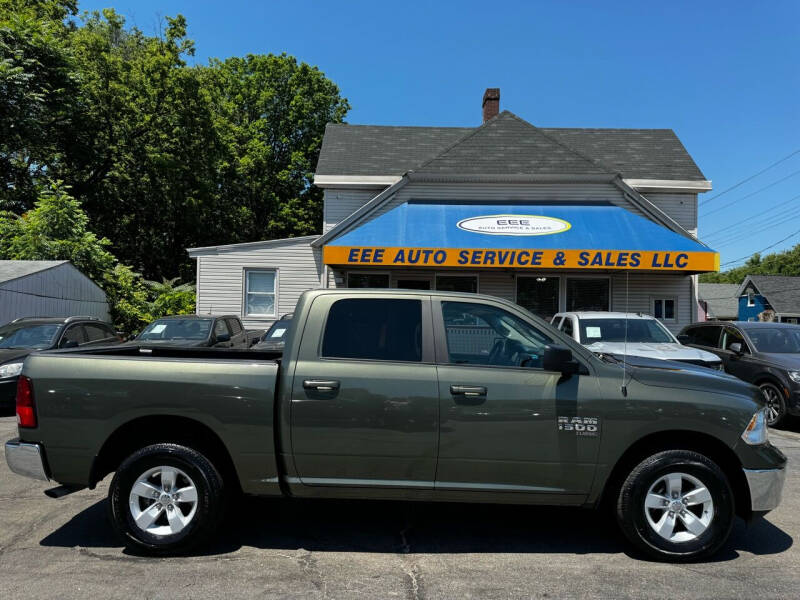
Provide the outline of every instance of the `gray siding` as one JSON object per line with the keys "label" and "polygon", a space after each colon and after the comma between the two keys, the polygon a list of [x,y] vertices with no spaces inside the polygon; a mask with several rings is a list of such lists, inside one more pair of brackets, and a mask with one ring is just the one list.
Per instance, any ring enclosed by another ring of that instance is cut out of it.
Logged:
{"label": "gray siding", "polygon": [[105,293],[87,277],[70,264],[66,263],[61,265],[0,284],[0,325],[17,318],[28,316],[93,316],[106,321],[110,320]]}
{"label": "gray siding", "polygon": [[[367,271],[389,271],[391,275],[390,285],[395,288],[398,278],[433,277],[436,273],[445,274],[478,274],[478,292],[516,302],[516,277],[543,275],[550,277],[560,277],[561,301],[560,310],[565,310],[566,279],[570,277],[585,277],[610,278],[611,306],[612,311],[652,313],[652,298],[674,298],[677,302],[675,322],[663,322],[667,328],[676,333],[683,327],[694,321],[696,308],[692,298],[691,276],[681,274],[631,273],[627,279],[625,273],[594,272],[590,271],[570,272],[565,273],[482,269],[474,271],[456,269],[438,271],[423,269],[352,269]],[[330,271],[329,287],[336,287],[335,276],[345,277],[346,271]]]}
{"label": "gray siding", "polygon": [[679,193],[645,193],[644,196],[684,228],[694,233],[697,233],[697,211],[698,205],[697,194]]}
{"label": "gray siding", "polygon": [[300,240],[287,239],[267,242],[262,246],[250,246],[241,249],[231,248],[205,252],[198,256],[198,284],[197,313],[232,314],[241,316],[246,328],[264,328],[272,322],[275,318],[244,318],[244,273],[247,268],[277,269],[277,315],[293,312],[299,296],[306,290],[319,288],[322,269],[320,250],[310,248],[310,239]]}
{"label": "gray siding", "polygon": [[380,193],[381,189],[324,189],[324,196],[323,221],[323,233],[325,233]]}

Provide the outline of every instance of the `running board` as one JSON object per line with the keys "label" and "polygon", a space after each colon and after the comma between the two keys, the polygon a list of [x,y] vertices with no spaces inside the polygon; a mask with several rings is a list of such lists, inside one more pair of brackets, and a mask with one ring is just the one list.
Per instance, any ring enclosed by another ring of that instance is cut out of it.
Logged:
{"label": "running board", "polygon": [[73,486],[61,485],[44,491],[45,495],[51,498],[58,499],[78,491],[85,489],[85,486]]}

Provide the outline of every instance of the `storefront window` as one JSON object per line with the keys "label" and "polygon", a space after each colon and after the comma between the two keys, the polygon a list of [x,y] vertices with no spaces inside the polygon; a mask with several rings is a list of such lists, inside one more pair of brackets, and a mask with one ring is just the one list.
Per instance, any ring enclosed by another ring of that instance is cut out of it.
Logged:
{"label": "storefront window", "polygon": [[441,291],[458,292],[477,293],[478,287],[477,276],[436,276],[436,289]]}
{"label": "storefront window", "polygon": [[578,311],[610,311],[610,282],[608,278],[573,278],[567,279],[566,302],[566,310],[571,312]]}
{"label": "storefront window", "polygon": [[559,305],[559,277],[529,277],[518,277],[516,282],[517,294],[516,303],[549,322],[558,311]]}
{"label": "storefront window", "polygon": [[347,284],[348,282],[347,288],[389,288],[389,275],[385,273],[381,274],[363,273],[348,273]]}

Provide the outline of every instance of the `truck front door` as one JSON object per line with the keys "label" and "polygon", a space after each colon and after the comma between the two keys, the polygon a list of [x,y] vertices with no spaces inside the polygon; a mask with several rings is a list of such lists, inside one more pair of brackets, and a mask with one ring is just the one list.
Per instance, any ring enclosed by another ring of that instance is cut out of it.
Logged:
{"label": "truck front door", "polygon": [[559,502],[581,501],[590,488],[594,473],[601,425],[593,415],[584,413],[585,404],[580,401],[599,398],[594,376],[574,375],[568,378],[541,368],[543,349],[553,341],[548,334],[503,307],[484,301],[440,301],[434,298],[433,309],[436,332],[440,411],[440,444],[435,493],[462,495],[466,492],[506,494],[523,493],[561,496]]}
{"label": "truck front door", "polygon": [[291,442],[295,467],[302,484],[314,486],[346,486],[377,489],[406,488],[433,490],[438,440],[438,394],[429,298],[399,294],[380,298],[325,295],[316,298],[304,327],[292,384],[291,423]]}

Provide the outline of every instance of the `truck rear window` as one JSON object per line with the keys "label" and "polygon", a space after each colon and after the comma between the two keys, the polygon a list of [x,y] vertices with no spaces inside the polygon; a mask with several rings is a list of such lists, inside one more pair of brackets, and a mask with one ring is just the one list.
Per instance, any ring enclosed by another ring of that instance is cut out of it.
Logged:
{"label": "truck rear window", "polygon": [[335,302],[330,309],[324,333],[321,356],[335,358],[345,358],[413,362],[421,362],[422,350],[422,326],[421,301],[401,299],[343,299]]}

